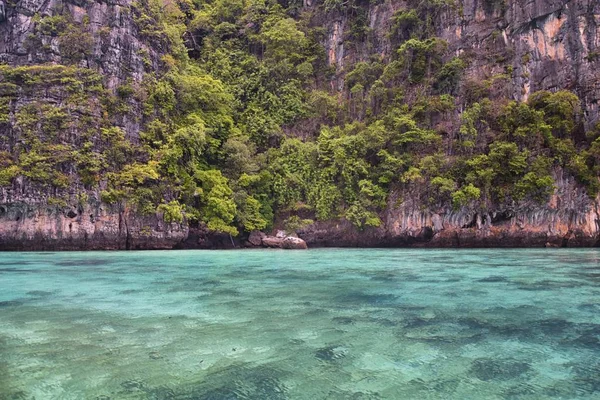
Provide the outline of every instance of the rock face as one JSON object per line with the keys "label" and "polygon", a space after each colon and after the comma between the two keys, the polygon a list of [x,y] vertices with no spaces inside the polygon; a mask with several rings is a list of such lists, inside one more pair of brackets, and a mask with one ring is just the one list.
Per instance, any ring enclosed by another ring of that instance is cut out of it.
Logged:
{"label": "rock face", "polygon": [[[135,22],[131,0],[102,1],[52,0],[20,0],[9,4],[5,11],[5,19],[0,25],[0,60],[11,65],[41,64],[50,62],[70,65],[72,55],[58,51],[61,38],[55,34],[38,34],[35,29],[36,17],[58,15],[62,10],[71,15],[74,21],[80,23],[85,20],[87,30],[74,39],[81,41],[91,39],[90,48],[85,50],[86,56],[82,58],[79,66],[89,68],[97,71],[107,78],[107,85],[113,89],[119,84],[129,79],[141,81],[144,73],[158,67],[158,58],[162,55],[157,47],[143,38]],[[37,42],[32,42],[34,36],[38,36],[40,46],[32,46]]]}
{"label": "rock face", "polygon": [[284,237],[282,244],[282,248],[287,249],[307,249],[308,247],[306,242],[302,239],[295,237],[286,237],[285,239]]}
{"label": "rock face", "polygon": [[[384,224],[379,228],[373,228],[360,231],[355,228],[347,221],[319,222],[297,232],[311,247],[326,246],[345,246],[349,247],[370,246],[390,247],[397,246],[446,247],[569,247],[596,246],[600,245],[600,197],[592,201],[584,191],[576,186],[572,178],[563,176],[562,171],[555,171],[554,177],[557,187],[555,193],[547,204],[543,205],[534,204],[511,208],[500,209],[490,212],[467,208],[459,209],[422,210],[416,192],[397,193],[390,199],[388,209],[382,217]],[[406,200],[397,202],[401,198]]]}
{"label": "rock face", "polygon": [[[106,88],[114,93],[121,85],[128,84],[136,85],[141,83],[145,73],[152,73],[159,70],[160,60],[166,49],[144,38],[135,22],[135,8],[130,7],[135,3],[130,0],[102,1],[52,0],[21,0],[10,4],[5,10],[5,21],[0,23],[0,62],[13,66],[51,63],[75,66],[88,69],[102,76]],[[138,138],[142,123],[142,102],[132,96],[126,100],[129,112],[112,115],[114,125],[122,128],[130,139]],[[86,28],[63,37],[50,32],[39,32],[36,28],[36,20],[41,16],[54,16],[62,14],[69,15],[76,24],[83,24]],[[53,98],[50,102],[61,103],[61,98]],[[47,90],[48,97],[53,97],[53,90]],[[24,97],[21,101],[28,102],[32,99]],[[68,52],[59,50],[68,47]]]}
{"label": "rock face", "polygon": [[[495,60],[508,60],[512,67],[509,78],[498,83],[497,94],[517,100],[526,100],[532,92],[543,90],[567,89],[575,92],[582,100],[584,112],[584,123],[587,129],[599,121],[600,77],[597,72],[600,65],[600,3],[595,0],[510,0],[496,1],[460,0],[454,2],[454,6],[445,6],[440,17],[441,22],[436,34],[447,42],[450,50],[457,54],[468,53],[470,65],[465,78],[481,82],[507,72]],[[360,48],[344,45],[344,29],[348,30],[346,18],[342,16],[323,19],[328,35],[325,45],[327,51],[329,63],[337,68],[338,74],[337,86],[342,88],[344,66],[368,59],[369,54]],[[393,48],[390,42],[389,33],[394,23],[393,13],[417,2],[388,0],[369,6],[368,14],[369,26],[372,37],[373,53],[382,55],[386,60],[390,59]]]}
{"label": "rock face", "polygon": [[[8,3],[0,0],[0,62],[12,66],[35,66],[28,72],[36,80],[29,85],[15,86],[2,81],[0,97],[17,92],[17,98],[9,103],[12,113],[31,105],[61,105],[68,112],[69,120],[64,122],[65,128],[60,131],[62,143],[71,143],[78,149],[84,146],[83,132],[87,127],[100,125],[101,118],[110,118],[110,125],[121,128],[127,138],[133,141],[137,140],[142,122],[142,101],[131,95],[122,105],[126,112],[109,112],[102,106],[94,88],[101,82],[104,89],[114,94],[121,85],[135,86],[142,81],[145,73],[158,70],[162,49],[143,37],[135,23],[133,2],[129,0],[99,1],[22,0]],[[87,190],[82,182],[72,181],[67,188],[50,188],[37,185],[29,180],[19,178],[11,186],[0,186],[0,250],[21,250],[132,249],[171,249],[189,235],[187,223],[166,223],[161,213],[140,215],[129,205],[109,205],[100,200],[100,188],[94,191]],[[51,31],[39,31],[39,18],[58,15],[65,16],[83,29],[60,36]],[[23,141],[13,123],[0,122],[0,152],[14,153],[15,144]],[[101,142],[96,139],[93,143],[96,148],[101,147]],[[66,82],[73,82],[77,93]],[[68,47],[69,52],[59,51]]]}
{"label": "rock face", "polygon": [[8,205],[0,205],[0,250],[89,250],[108,249],[112,250],[131,249],[170,249],[188,236],[188,228],[186,223],[164,223],[162,215],[140,216],[126,209],[122,210],[110,208],[104,205],[80,207],[65,207],[39,206],[23,203],[12,203]]}
{"label": "rock face", "polygon": [[[437,33],[457,55],[467,52],[471,61],[464,78],[478,83],[501,75],[509,78],[492,85],[492,95],[526,101],[531,93],[541,90],[567,89],[576,93],[582,101],[584,130],[588,130],[600,121],[600,3],[596,0],[517,0],[495,1],[460,0],[444,8]],[[318,222],[297,232],[311,246],[408,246],[457,247],[600,246],[600,198],[590,199],[572,178],[557,169],[554,174],[556,190],[547,205],[527,204],[490,210],[444,208],[435,210],[423,209],[419,188],[409,187],[399,190],[389,198],[387,210],[380,215],[383,222],[382,227],[359,230],[346,220]],[[323,19],[328,34],[325,46],[330,65],[337,67],[337,88],[343,87],[344,66],[368,59],[368,54],[356,46],[344,46],[343,32],[348,21],[342,16]],[[393,49],[388,34],[394,22],[394,13],[407,5],[406,1],[388,0],[369,6],[368,18],[374,52],[389,60]],[[508,76],[504,67],[493,60],[507,60],[511,67]],[[450,116],[448,121],[440,121],[445,126],[456,124]]]}
{"label": "rock face", "polygon": [[256,246],[256,247],[261,246],[263,240],[266,236],[265,234],[259,231],[252,231],[249,236],[248,241],[251,245]]}
{"label": "rock face", "polygon": [[[596,0],[516,0],[496,1],[460,0],[443,11],[437,33],[456,54],[470,52],[472,61],[465,77],[478,82],[506,72],[493,62],[494,58],[509,59],[512,68],[508,77],[495,88],[499,95],[524,101],[537,90],[564,88],[574,91],[582,100],[584,128],[589,128],[600,120],[600,2]],[[556,193],[546,205],[531,204],[493,210],[459,209],[423,210],[418,189],[407,187],[394,193],[381,217],[384,223],[380,228],[360,231],[344,220],[315,223],[298,232],[301,239],[287,237],[265,237],[253,232],[248,239],[251,245],[281,248],[305,248],[309,246],[500,246],[596,246],[600,230],[600,199],[590,200],[571,178],[555,170]],[[188,247],[229,247],[231,237],[188,228],[187,223],[166,223],[161,214],[141,215],[128,206],[103,204],[99,193],[93,193],[90,201],[80,202],[76,197],[84,188],[80,181],[59,192],[47,192],[22,180],[7,188],[0,188],[0,250],[80,249],[138,249]],[[53,14],[56,7],[64,7],[73,20],[85,23],[89,30],[75,37],[74,43],[89,42],[89,51],[75,64],[101,76],[107,89],[114,92],[125,83],[140,84],[145,74],[160,69],[161,47],[143,36],[135,21],[135,9],[133,0],[90,1],[26,0],[7,2],[0,0],[0,62],[14,66],[65,62],[74,55],[58,52],[60,36],[35,32],[35,18]],[[344,66],[369,56],[344,43],[346,34],[351,27],[344,14],[323,18],[325,32],[323,45],[329,62],[338,73],[331,83],[332,90],[343,90]],[[388,35],[395,11],[406,6],[403,0],[385,0],[368,6],[367,18],[374,51],[389,59],[393,50]],[[131,140],[137,140],[143,121],[142,102],[134,96],[126,100],[127,112],[111,116],[113,125],[120,127]],[[47,85],[30,91],[22,90],[12,107],[19,108],[40,99],[53,105],[65,100],[60,87],[42,80]],[[83,115],[94,123],[103,113],[92,94],[85,102],[91,105],[90,109],[70,109],[77,120],[70,126],[77,126]],[[10,152],[19,139],[8,124],[0,124],[0,151]],[[313,9],[320,4],[316,1],[304,1],[304,7]],[[51,203],[59,195],[69,200],[60,204]],[[73,127],[67,134],[75,138],[80,132]]]}
{"label": "rock face", "polygon": [[282,238],[275,237],[271,237],[267,236],[268,237],[263,238],[261,244],[262,246],[270,248],[282,248],[284,239]]}

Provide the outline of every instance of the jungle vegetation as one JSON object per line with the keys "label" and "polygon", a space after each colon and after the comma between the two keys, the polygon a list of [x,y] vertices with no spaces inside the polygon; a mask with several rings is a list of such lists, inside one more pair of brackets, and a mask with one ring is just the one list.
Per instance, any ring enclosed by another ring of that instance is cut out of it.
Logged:
{"label": "jungle vegetation", "polygon": [[[554,189],[553,168],[562,167],[595,197],[600,165],[600,129],[582,132],[580,99],[570,91],[536,92],[524,103],[495,94],[495,83],[509,80],[514,71],[506,56],[493,61],[495,70],[502,70],[485,81],[468,80],[465,73],[472,62],[468,51],[456,57],[436,35],[435,21],[442,8],[451,5],[449,0],[411,0],[407,9],[396,12],[388,37],[394,51],[386,56],[368,51],[374,39],[365,15],[369,2],[328,0],[307,11],[299,0],[138,0],[129,10],[143,39],[163,52],[158,64],[145,55],[147,67],[143,81],[130,80],[110,91],[97,71],[81,67],[81,61],[91,56],[93,40],[86,22],[76,23],[64,9],[51,16],[37,16],[35,33],[30,37],[29,46],[43,46],[44,37],[57,37],[63,65],[0,66],[0,127],[11,127],[20,139],[9,151],[0,152],[0,186],[10,186],[19,175],[50,192],[49,203],[59,206],[70,201],[67,188],[76,188],[78,202],[86,203],[95,193],[107,204],[128,204],[144,215],[161,212],[166,222],[201,222],[211,230],[233,234],[270,228],[277,217],[293,230],[314,220],[347,219],[360,229],[381,224],[380,213],[389,204],[391,192],[412,187],[423,206],[488,209],[500,205],[547,201]],[[330,65],[324,45],[327,36],[318,19],[331,12],[347,17],[346,47],[357,56],[342,67]],[[119,115],[138,113],[141,130],[138,137],[129,137],[116,121]],[[52,103],[33,96],[41,91],[52,91],[61,101]],[[15,98],[30,95],[33,101],[17,107]],[[331,84],[342,81],[343,90]]]}

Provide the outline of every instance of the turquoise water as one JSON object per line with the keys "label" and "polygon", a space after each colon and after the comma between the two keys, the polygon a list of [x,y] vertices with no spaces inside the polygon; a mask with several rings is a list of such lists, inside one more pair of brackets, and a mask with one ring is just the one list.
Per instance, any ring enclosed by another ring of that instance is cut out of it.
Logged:
{"label": "turquoise water", "polygon": [[0,399],[248,399],[267,400],[296,399],[600,399],[600,250],[338,250],[280,251],[275,250],[51,253],[0,253]]}

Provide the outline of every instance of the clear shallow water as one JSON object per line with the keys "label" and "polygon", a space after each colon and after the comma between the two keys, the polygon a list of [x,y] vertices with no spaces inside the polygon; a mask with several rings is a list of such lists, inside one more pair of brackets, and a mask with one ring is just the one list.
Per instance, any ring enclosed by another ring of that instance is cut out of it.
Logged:
{"label": "clear shallow water", "polygon": [[600,399],[600,250],[346,250],[299,251],[197,251],[51,253],[0,253],[0,399],[246,399],[269,400],[292,399]]}

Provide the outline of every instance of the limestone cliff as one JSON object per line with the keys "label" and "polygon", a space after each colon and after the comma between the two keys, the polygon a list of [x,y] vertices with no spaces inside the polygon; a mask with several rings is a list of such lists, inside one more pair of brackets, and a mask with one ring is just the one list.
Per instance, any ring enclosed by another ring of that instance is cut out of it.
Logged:
{"label": "limestone cliff", "polygon": [[188,229],[186,225],[165,223],[160,216],[146,216],[138,215],[128,209],[114,209],[104,204],[60,207],[20,202],[4,204],[0,206],[0,249],[7,250],[111,250],[170,249],[187,237]]}
{"label": "limestone cliff", "polygon": [[[450,50],[457,55],[467,52],[472,56],[472,61],[466,74],[468,79],[483,81],[503,72],[505,68],[496,60],[507,59],[512,68],[510,80],[502,83],[498,89],[503,94],[517,100],[526,100],[531,92],[564,88],[574,90],[583,101],[586,126],[590,126],[599,120],[600,78],[597,72],[600,65],[600,3],[593,0],[574,1],[570,0],[461,0],[443,8],[440,18],[441,25],[437,26],[437,34],[448,42]],[[336,66],[339,78],[343,77],[345,67],[359,60],[367,60],[370,53],[378,53],[390,58],[392,50],[389,33],[394,23],[394,12],[408,8],[409,1],[386,0],[368,8],[368,27],[372,32],[374,49],[344,46],[344,28],[348,26],[345,15],[333,13],[327,21],[328,36],[325,45],[330,63]]]}
{"label": "limestone cliff", "polygon": [[[600,3],[593,0],[520,0],[492,1],[462,0],[443,10],[438,34],[448,42],[450,49],[458,55],[468,51],[473,60],[466,72],[467,80],[485,81],[506,70],[494,60],[506,57],[512,67],[510,77],[495,88],[497,95],[524,101],[535,91],[566,88],[575,91],[582,100],[584,112],[584,130],[594,126],[600,119],[598,104],[600,100]],[[381,227],[359,231],[347,221],[320,222],[304,228],[298,233],[312,246],[408,246],[460,247],[579,246],[598,246],[600,230],[599,198],[590,199],[568,174],[560,169],[554,171],[555,191],[547,205],[526,204],[482,210],[463,208],[457,211],[448,206],[440,209],[424,209],[419,188],[409,187],[398,191],[390,197]],[[369,27],[375,35],[376,51],[388,57],[391,50],[389,34],[393,24],[394,13],[407,7],[408,2],[386,1],[368,8]],[[339,30],[346,23],[342,15],[329,22],[327,47],[330,62],[337,67],[339,77],[343,77],[345,66],[368,57],[359,49],[345,50]]]}
{"label": "limestone cliff", "polygon": [[[511,67],[509,79],[502,81],[495,89],[498,95],[524,101],[535,91],[566,88],[575,91],[583,101],[584,130],[593,127],[600,119],[598,104],[600,97],[600,3],[593,0],[519,0],[493,1],[461,0],[443,9],[437,34],[447,41],[450,49],[458,55],[468,51],[472,61],[466,73],[466,79],[482,82],[506,71],[496,59],[507,59]],[[464,208],[457,210],[447,207],[440,209],[424,209],[417,187],[403,189],[391,195],[381,228],[360,231],[346,221],[318,223],[303,229],[300,234],[310,245],[379,246],[413,245],[428,246],[488,246],[507,247],[552,245],[559,246],[597,246],[600,230],[599,198],[592,200],[563,170],[555,170],[554,175],[556,190],[547,205],[523,204],[513,207],[500,207],[486,211]],[[374,34],[377,52],[389,57],[391,49],[389,33],[392,27],[394,13],[407,7],[408,2],[389,0],[368,8],[369,27]],[[367,58],[359,47],[346,52],[339,30],[346,23],[342,15],[328,24],[329,35],[327,45],[330,62],[336,66],[340,78],[344,73],[344,66]]]}
{"label": "limestone cliff", "polygon": [[299,236],[306,240],[310,246],[345,246],[352,247],[369,246],[382,247],[405,246],[436,247],[576,247],[599,246],[600,216],[599,199],[591,200],[586,193],[575,185],[572,178],[565,176],[562,171],[555,171],[556,190],[550,201],[546,205],[533,204],[482,211],[474,209],[464,208],[457,210],[451,208],[423,209],[418,188],[412,188],[403,193],[397,193],[391,198],[382,227],[359,231],[347,221],[319,223],[306,227],[299,232]]}
{"label": "limestone cliff", "polygon": [[[143,36],[135,20],[135,9],[131,7],[131,1],[67,1],[24,0],[2,3],[4,12],[0,21],[0,62],[13,68],[4,71],[1,86],[5,118],[0,122],[0,151],[15,155],[27,135],[34,135],[44,143],[54,142],[65,147],[53,147],[48,150],[54,154],[88,147],[96,152],[110,150],[111,140],[94,133],[100,126],[118,126],[129,140],[137,140],[143,119],[141,100],[133,96],[124,98],[113,95],[119,88],[139,85],[145,73],[159,70],[160,47]],[[68,170],[50,178],[67,180],[51,188],[40,184],[42,171],[36,168],[13,180],[12,184],[0,187],[0,249],[27,250],[58,249],[139,249],[171,248],[187,236],[188,228],[185,223],[165,223],[161,212],[143,216],[128,204],[112,205],[102,202],[100,193],[104,184],[93,187],[81,177],[83,164],[69,159],[57,166]],[[35,119],[28,133],[18,119],[29,106]],[[45,108],[61,110],[54,118],[42,113]],[[39,124],[56,125],[52,133]],[[61,23],[67,34],[57,35]],[[117,104],[106,104],[106,99],[116,99]]]}
{"label": "limestone cliff", "polygon": [[[108,149],[112,145],[109,127],[119,127],[129,141],[136,144],[150,117],[144,109],[143,79],[163,69],[170,44],[146,29],[139,11],[145,5],[129,0],[13,0],[0,2],[0,63],[14,69],[2,72],[0,95],[11,100],[0,104],[0,152],[14,154],[28,134],[74,148]],[[593,0],[457,0],[434,17],[436,34],[447,42],[450,55],[469,54],[470,62],[463,79],[473,82],[491,82],[491,95],[524,101],[537,90],[569,89],[582,100],[583,115],[579,135],[593,128],[600,120],[600,2]],[[574,178],[560,168],[553,169],[556,190],[547,204],[523,203],[486,208],[424,207],[419,186],[400,185],[392,191],[379,228],[356,229],[346,220],[318,222],[298,230],[299,236],[312,245],[341,246],[546,246],[597,246],[600,232],[600,198],[590,199]],[[108,204],[101,194],[107,183],[94,180],[81,172],[94,169],[78,159],[62,162],[63,173],[50,176],[52,188],[38,184],[34,168],[0,188],[0,249],[143,249],[203,246],[203,242],[225,247],[231,240],[210,241],[207,231],[194,229],[192,240],[187,221],[165,220],[163,212],[140,212],[140,207],[124,202]],[[352,26],[345,12],[323,11],[318,1],[304,1],[303,10],[314,13],[312,24],[321,24],[326,32],[321,43],[333,72],[328,88],[347,96],[350,88],[343,86],[348,67],[375,54],[389,61],[394,48],[390,34],[396,11],[407,8],[409,1],[387,0],[370,4],[357,3],[365,10],[369,38],[368,45],[349,39]],[[18,111],[58,104],[64,112],[55,118],[41,118],[31,110],[32,122],[17,118]],[[461,109],[435,120],[450,135],[457,130]],[[107,127],[106,135],[86,133],[99,126]],[[66,33],[57,35],[56,24],[65,24]],[[48,121],[57,128],[50,132],[40,125]],[[419,88],[408,90],[405,97],[416,96]],[[59,154],[62,148],[56,147],[50,150]],[[463,89],[457,97],[469,95]]]}

